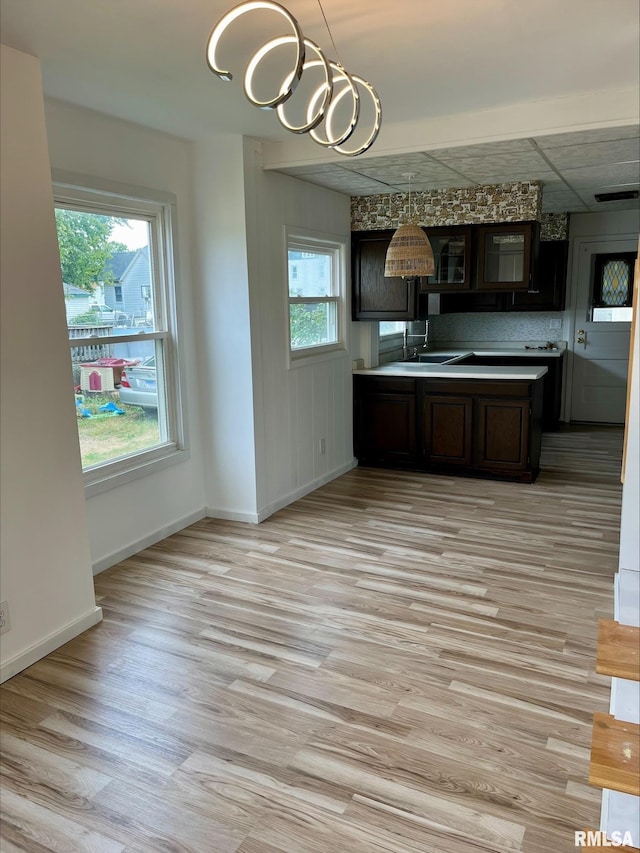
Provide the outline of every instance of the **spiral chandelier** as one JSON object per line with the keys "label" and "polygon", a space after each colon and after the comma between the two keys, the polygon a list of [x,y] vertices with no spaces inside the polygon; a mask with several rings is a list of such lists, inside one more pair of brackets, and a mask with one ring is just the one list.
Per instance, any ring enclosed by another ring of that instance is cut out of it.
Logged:
{"label": "spiral chandelier", "polygon": [[[246,13],[261,10],[271,11],[284,19],[291,32],[270,39],[257,49],[247,64],[244,75],[243,87],[246,98],[257,107],[274,111],[282,127],[295,134],[308,134],[318,144],[346,156],[357,156],[370,148],[379,133],[381,121],[381,104],[375,89],[362,77],[348,72],[339,61],[328,60],[320,47],[314,42],[304,36],[297,21],[286,8],[272,0],[248,0],[231,9],[217,22],[208,39],[206,49],[207,64],[212,72],[222,81],[231,81],[234,75],[222,66],[218,57],[218,50],[221,39],[230,25]],[[295,54],[291,66],[269,97],[257,97],[255,83],[261,64],[275,52],[283,48]],[[310,69],[320,73],[322,81],[308,97],[303,121],[294,122],[287,117],[285,105],[297,87],[304,72]],[[358,128],[363,97],[370,99],[372,107],[371,128]],[[342,103],[346,104],[345,116],[338,117],[337,108]],[[357,128],[363,138],[354,144],[352,137]],[[321,10],[326,24],[326,17],[320,3]]]}

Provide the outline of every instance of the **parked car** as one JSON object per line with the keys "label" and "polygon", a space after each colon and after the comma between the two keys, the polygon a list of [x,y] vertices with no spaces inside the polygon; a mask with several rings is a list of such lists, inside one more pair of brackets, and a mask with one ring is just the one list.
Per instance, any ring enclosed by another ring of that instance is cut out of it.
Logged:
{"label": "parked car", "polygon": [[120,383],[120,401],[126,404],[140,406],[146,411],[157,410],[158,404],[155,355],[148,358],[139,365],[128,367],[122,371]]}
{"label": "parked car", "polygon": [[101,323],[121,326],[125,326],[129,324],[129,318],[126,313],[112,308],[104,304],[96,303],[89,306],[89,310],[97,315]]}

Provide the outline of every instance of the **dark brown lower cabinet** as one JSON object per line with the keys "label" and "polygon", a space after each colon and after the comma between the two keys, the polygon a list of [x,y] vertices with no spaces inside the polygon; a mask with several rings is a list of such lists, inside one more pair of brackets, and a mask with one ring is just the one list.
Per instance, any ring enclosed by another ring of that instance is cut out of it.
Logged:
{"label": "dark brown lower cabinet", "polygon": [[533,482],[538,474],[541,440],[542,380],[490,380],[371,377],[356,374],[354,378],[355,434],[355,452],[360,464],[421,470]]}
{"label": "dark brown lower cabinet", "polygon": [[503,471],[507,469],[519,472],[526,470],[529,452],[528,438],[530,417],[530,400],[520,400],[484,399],[476,399],[476,464],[483,469]]}
{"label": "dark brown lower cabinet", "polygon": [[472,399],[468,397],[425,395],[423,399],[423,433],[424,437],[423,452],[427,465],[442,464],[469,467],[472,462]]}
{"label": "dark brown lower cabinet", "polygon": [[416,381],[411,379],[394,378],[373,379],[359,385],[359,393],[355,401],[355,410],[354,414],[356,455],[370,461],[371,464],[391,464],[401,466],[414,465],[417,459],[416,420]]}
{"label": "dark brown lower cabinet", "polygon": [[543,379],[543,401],[542,430],[547,431],[553,431],[559,428],[561,415],[563,375],[565,353],[563,352],[559,357],[546,355],[542,351],[539,355],[518,357],[517,354],[506,356],[482,356],[472,355],[460,360],[459,364],[502,366],[544,366],[548,369]]}

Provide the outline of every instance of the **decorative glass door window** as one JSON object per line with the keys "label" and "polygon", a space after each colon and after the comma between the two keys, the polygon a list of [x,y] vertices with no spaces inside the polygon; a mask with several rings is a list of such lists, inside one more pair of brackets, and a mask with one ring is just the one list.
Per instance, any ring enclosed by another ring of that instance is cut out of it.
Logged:
{"label": "decorative glass door window", "polygon": [[614,253],[612,254],[599,254],[595,256],[595,264],[592,306],[592,322],[627,322],[631,320],[632,310],[631,304],[632,294],[633,271],[636,253]]}

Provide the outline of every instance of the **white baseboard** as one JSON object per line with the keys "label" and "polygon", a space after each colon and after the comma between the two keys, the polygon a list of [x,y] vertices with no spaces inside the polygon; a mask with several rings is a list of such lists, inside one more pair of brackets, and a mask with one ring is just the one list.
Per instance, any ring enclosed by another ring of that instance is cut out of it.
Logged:
{"label": "white baseboard", "polygon": [[230,511],[213,507],[206,507],[205,513],[206,517],[252,524],[257,524],[261,520],[257,513],[242,512],[236,511]]}
{"label": "white baseboard", "polygon": [[276,512],[340,476],[357,466],[358,462],[355,457],[348,462],[328,472],[321,477],[297,489],[280,499],[273,502],[259,512],[259,521],[261,522]]}
{"label": "white baseboard", "polygon": [[187,515],[169,524],[158,528],[148,535],[117,550],[93,563],[93,574],[95,575],[138,553],[148,547],[202,519],[206,514],[204,508]]}
{"label": "white baseboard", "polygon": [[1,665],[0,670],[0,683],[2,683],[57,649],[91,627],[102,621],[103,616],[101,607],[96,606],[93,610],[39,641]]}
{"label": "white baseboard", "polygon": [[234,512],[207,506],[206,513],[207,517],[256,524],[261,522],[279,510],[301,498],[357,466],[358,462],[355,457],[348,462],[334,469],[320,477],[300,487],[262,508],[256,513]]}

